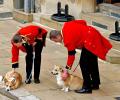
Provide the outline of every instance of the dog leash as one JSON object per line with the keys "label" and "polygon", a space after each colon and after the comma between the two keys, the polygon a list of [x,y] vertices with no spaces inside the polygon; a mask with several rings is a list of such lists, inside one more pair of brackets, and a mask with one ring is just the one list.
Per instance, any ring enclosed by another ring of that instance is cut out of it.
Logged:
{"label": "dog leash", "polygon": [[75,68],[74,69],[73,71],[74,73],[79,65],[79,62]]}
{"label": "dog leash", "polygon": [[[32,69],[31,72],[29,76],[25,81],[25,83],[28,83],[29,79],[30,81],[32,77]],[[34,59],[33,62],[34,64]],[[34,58],[34,57],[33,56],[33,58]],[[33,67],[34,67],[34,66],[33,65]]]}
{"label": "dog leash", "polygon": [[25,83],[29,83],[27,82],[31,79],[32,75],[32,70],[28,78],[28,79],[25,80]]}

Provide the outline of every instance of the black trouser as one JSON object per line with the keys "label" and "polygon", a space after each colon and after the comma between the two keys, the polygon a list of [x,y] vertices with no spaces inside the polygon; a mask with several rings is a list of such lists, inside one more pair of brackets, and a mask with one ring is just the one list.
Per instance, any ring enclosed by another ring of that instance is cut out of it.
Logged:
{"label": "black trouser", "polygon": [[103,3],[103,0],[96,0],[97,2],[97,4]]}
{"label": "black trouser", "polygon": [[[41,54],[43,47],[43,42],[42,41],[38,41],[34,48],[35,48],[35,52],[34,65],[34,79],[39,79],[40,72],[41,62]],[[32,77],[32,72],[33,58],[33,49],[32,45],[27,45],[26,47],[25,45],[27,55],[26,56],[26,77],[27,79],[31,79]]]}
{"label": "black trouser", "polygon": [[80,65],[81,69],[84,82],[83,83],[83,87],[86,88],[91,88],[92,84],[93,85],[95,86],[100,84],[99,70],[98,67],[98,57],[89,51],[87,49],[83,48],[81,54],[80,61]]}

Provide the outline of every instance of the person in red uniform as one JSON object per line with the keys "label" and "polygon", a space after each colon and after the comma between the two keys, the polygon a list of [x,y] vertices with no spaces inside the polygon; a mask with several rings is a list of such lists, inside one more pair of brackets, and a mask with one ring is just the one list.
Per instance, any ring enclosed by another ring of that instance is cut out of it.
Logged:
{"label": "person in red uniform", "polygon": [[[19,30],[18,31],[13,37],[11,41],[12,45],[12,51],[11,49],[12,55],[12,68],[14,68],[14,69],[19,67],[19,50],[20,50],[26,53],[26,58],[25,56],[26,64],[26,78],[25,82],[26,84],[30,84],[31,83],[32,73],[33,60],[34,58],[34,82],[36,83],[40,83],[39,75],[40,75],[41,58],[41,56],[42,50],[44,45],[45,47],[45,43],[47,32],[47,30],[46,30],[41,27],[33,25],[29,25],[29,26],[24,27]],[[35,52],[35,56],[33,57],[33,52]]]}
{"label": "person in red uniform", "polygon": [[[96,90],[99,89],[100,81],[98,65],[98,57],[103,60],[106,60],[106,55],[107,53],[112,47],[111,43],[105,38],[102,36],[100,32],[93,27],[87,25],[85,20],[72,20],[74,21],[65,22],[63,26],[62,31],[53,30],[51,31],[49,36],[52,41],[57,42],[64,43],[64,45],[67,49],[68,50],[68,54],[67,63],[65,68],[68,70],[70,70],[72,67],[73,63],[75,59],[75,53],[76,53],[75,49],[82,49],[79,63],[80,65],[83,78],[84,81],[83,84],[82,88],[78,90],[75,90],[76,93],[92,93],[92,90]],[[66,79],[67,75],[63,74],[63,79]]]}

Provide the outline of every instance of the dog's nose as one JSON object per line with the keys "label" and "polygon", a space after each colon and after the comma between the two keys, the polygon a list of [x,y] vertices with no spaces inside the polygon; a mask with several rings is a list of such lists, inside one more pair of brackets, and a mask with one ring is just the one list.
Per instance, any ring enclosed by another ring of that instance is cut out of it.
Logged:
{"label": "dog's nose", "polygon": [[7,91],[10,91],[10,87],[5,87],[6,92]]}
{"label": "dog's nose", "polygon": [[50,73],[53,74],[53,72]]}
{"label": "dog's nose", "polygon": [[6,89],[6,91],[10,91],[10,89]]}

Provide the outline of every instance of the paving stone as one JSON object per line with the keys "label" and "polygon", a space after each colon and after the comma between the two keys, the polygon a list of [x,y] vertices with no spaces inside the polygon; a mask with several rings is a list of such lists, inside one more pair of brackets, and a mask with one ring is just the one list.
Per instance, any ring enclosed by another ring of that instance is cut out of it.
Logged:
{"label": "paving stone", "polygon": [[65,93],[64,91],[58,90],[49,90],[45,91],[40,91],[34,94],[35,96],[36,94],[36,96],[41,98],[41,100],[48,100],[49,97],[49,100],[92,100],[92,98],[89,94],[85,95],[75,94],[77,93],[71,92]]}
{"label": "paving stone", "polygon": [[30,94],[26,89],[22,88],[19,88],[15,90],[11,90],[10,93],[18,97],[25,96],[31,95]]}
{"label": "paving stone", "polygon": [[3,87],[1,87],[0,90],[0,94],[4,96],[5,97],[15,100],[19,100],[17,99],[19,98],[13,95],[8,91],[5,91],[7,90]]}
{"label": "paving stone", "polygon": [[113,82],[115,83],[103,84],[102,83],[102,88],[101,86],[102,91],[106,93],[106,94],[110,96],[111,95],[119,95],[120,93],[120,82]]}
{"label": "paving stone", "polygon": [[30,96],[21,97],[18,99],[23,100],[40,100],[40,99],[32,95],[28,95]]}
{"label": "paving stone", "polygon": [[9,98],[0,94],[0,100],[13,100]]}
{"label": "paving stone", "polygon": [[104,96],[102,97],[96,97],[92,100],[115,100],[115,98],[113,98],[110,96]]}

